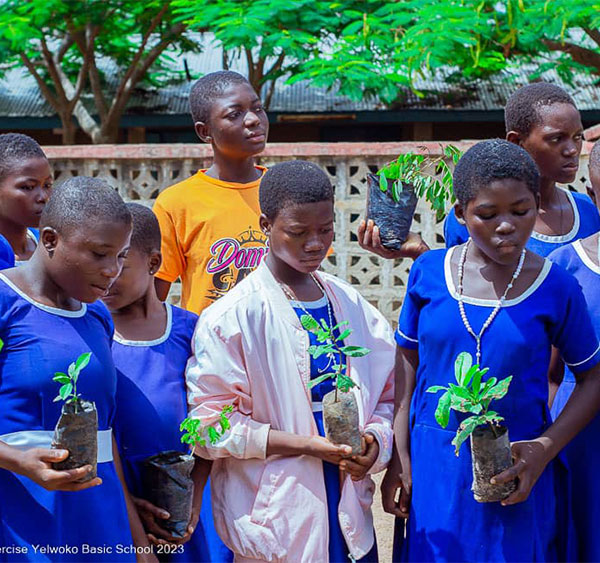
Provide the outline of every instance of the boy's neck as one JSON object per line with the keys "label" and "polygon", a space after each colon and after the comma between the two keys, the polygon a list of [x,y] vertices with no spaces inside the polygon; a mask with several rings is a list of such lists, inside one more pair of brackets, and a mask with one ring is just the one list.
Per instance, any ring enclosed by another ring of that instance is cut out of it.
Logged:
{"label": "boy's neck", "polygon": [[0,218],[0,232],[7,240],[17,255],[21,255],[26,253],[28,249],[28,228],[22,225],[18,225],[11,221],[4,218]]}
{"label": "boy's neck", "polygon": [[215,151],[213,165],[205,171],[207,175],[222,181],[226,182],[243,184],[253,182],[259,179],[261,175],[260,171],[256,169],[255,162],[253,157],[249,157],[238,160],[233,159]]}

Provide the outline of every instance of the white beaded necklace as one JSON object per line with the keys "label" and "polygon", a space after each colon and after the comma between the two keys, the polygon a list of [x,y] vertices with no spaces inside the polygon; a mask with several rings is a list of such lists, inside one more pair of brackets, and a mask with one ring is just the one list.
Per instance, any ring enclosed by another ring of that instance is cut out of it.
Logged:
{"label": "white beaded necklace", "polygon": [[[303,312],[314,320],[316,320],[308,311],[304,306],[303,302],[296,298],[295,293],[285,284],[279,281],[279,283],[287,298],[292,301],[297,303]],[[322,292],[326,300],[327,306],[328,319],[329,327],[332,328],[333,326],[333,315],[331,309],[330,303],[326,293],[324,289],[317,279],[311,272],[309,275],[317,286]],[[321,325],[320,321],[318,324]]]}
{"label": "white beaded necklace", "polygon": [[476,363],[480,366],[481,356],[481,340],[485,331],[490,325],[504,304],[508,293],[514,284],[521,272],[526,254],[526,249],[523,248],[517,267],[510,282],[509,282],[503,295],[499,298],[495,307],[483,325],[479,333],[476,334],[470,324],[465,312],[464,303],[463,287],[464,265],[466,261],[467,252],[471,242],[470,237],[463,248],[458,265],[458,301],[461,319],[466,329],[473,337],[476,341],[477,348],[476,351]]}

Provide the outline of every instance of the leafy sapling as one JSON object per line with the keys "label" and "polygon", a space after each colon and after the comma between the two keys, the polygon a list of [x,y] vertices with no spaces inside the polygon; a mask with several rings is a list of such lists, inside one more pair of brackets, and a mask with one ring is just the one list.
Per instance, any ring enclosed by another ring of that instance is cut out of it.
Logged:
{"label": "leafy sapling", "polygon": [[80,355],[75,362],[71,363],[68,368],[68,373],[60,372],[56,372],[52,380],[61,384],[57,397],[55,397],[54,402],[62,400],[66,403],[70,403],[74,404],[75,412],[77,412],[81,402],[81,395],[77,393],[77,383],[81,372],[89,363],[92,354],[88,352]]}
{"label": "leafy sapling", "polygon": [[301,316],[300,321],[304,329],[316,335],[319,344],[310,346],[307,351],[315,359],[327,353],[333,360],[332,371],[321,375],[311,380],[308,384],[309,389],[330,378],[335,379],[335,402],[338,402],[338,390],[345,393],[357,385],[354,381],[346,372],[347,366],[345,362],[346,357],[362,357],[370,353],[369,349],[358,346],[344,346],[343,341],[352,333],[352,329],[346,328],[336,337],[334,332],[350,325],[347,321],[343,321],[330,328],[324,319],[320,323],[310,315],[306,314]]}
{"label": "leafy sapling", "polygon": [[480,369],[480,365],[473,365],[472,356],[466,352],[461,352],[457,357],[455,363],[455,377],[457,384],[449,383],[448,387],[436,385],[428,388],[426,392],[431,393],[444,392],[440,398],[435,413],[436,420],[442,428],[446,428],[449,422],[450,410],[473,414],[461,422],[452,443],[455,447],[455,454],[459,456],[459,448],[478,426],[488,425],[496,439],[498,435],[498,424],[505,419],[496,412],[488,409],[492,400],[503,398],[508,391],[512,376],[499,381],[494,376],[482,382],[483,376],[488,372],[489,368]]}
{"label": "leafy sapling", "polygon": [[[403,184],[412,186],[417,197],[425,197],[426,201],[430,203],[432,210],[436,212],[437,219],[441,220],[445,214],[447,202],[454,203],[455,199],[452,186],[452,171],[445,159],[450,159],[455,166],[462,155],[460,150],[453,145],[441,146],[443,155],[434,158],[421,154],[408,153],[399,155],[395,161],[389,163],[377,172],[379,179],[379,186],[381,191],[388,194],[397,204],[400,200],[400,194],[404,188]],[[433,170],[433,174],[428,171]]]}
{"label": "leafy sapling", "polygon": [[228,416],[233,412],[233,407],[230,405],[223,407],[220,414],[218,423],[219,427],[210,426],[203,428],[200,420],[188,417],[183,420],[179,430],[186,433],[181,438],[181,442],[194,446],[206,446],[206,440],[203,436],[204,433],[212,445],[216,444],[225,434],[231,427]]}

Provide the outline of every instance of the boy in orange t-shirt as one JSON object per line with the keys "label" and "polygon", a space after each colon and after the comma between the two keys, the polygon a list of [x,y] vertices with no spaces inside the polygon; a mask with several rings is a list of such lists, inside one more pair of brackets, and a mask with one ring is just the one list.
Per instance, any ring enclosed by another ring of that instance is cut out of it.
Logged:
{"label": "boy in orange t-shirt", "polygon": [[264,150],[268,132],[268,120],[260,99],[247,80],[239,74],[229,71],[220,71],[204,76],[194,84],[190,93],[190,104],[195,130],[201,140],[212,145],[215,160],[210,168],[198,171],[195,175],[166,189],[159,195],[153,209],[161,226],[163,263],[156,276],[157,293],[162,300],[166,299],[171,283],[180,277],[182,284],[181,307],[199,314],[214,301],[223,295],[258,265],[267,251],[266,237],[259,228],[258,186],[266,168],[254,165],[254,157]]}

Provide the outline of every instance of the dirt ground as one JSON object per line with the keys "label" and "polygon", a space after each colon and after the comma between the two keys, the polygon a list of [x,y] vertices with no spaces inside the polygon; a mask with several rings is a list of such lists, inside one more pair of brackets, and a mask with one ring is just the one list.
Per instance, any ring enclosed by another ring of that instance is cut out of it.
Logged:
{"label": "dirt ground", "polygon": [[382,506],[379,488],[384,472],[374,476],[374,480],[376,484],[376,491],[373,506],[374,524],[377,537],[379,560],[382,563],[391,563],[392,559],[393,528],[394,522],[394,517],[384,512]]}

